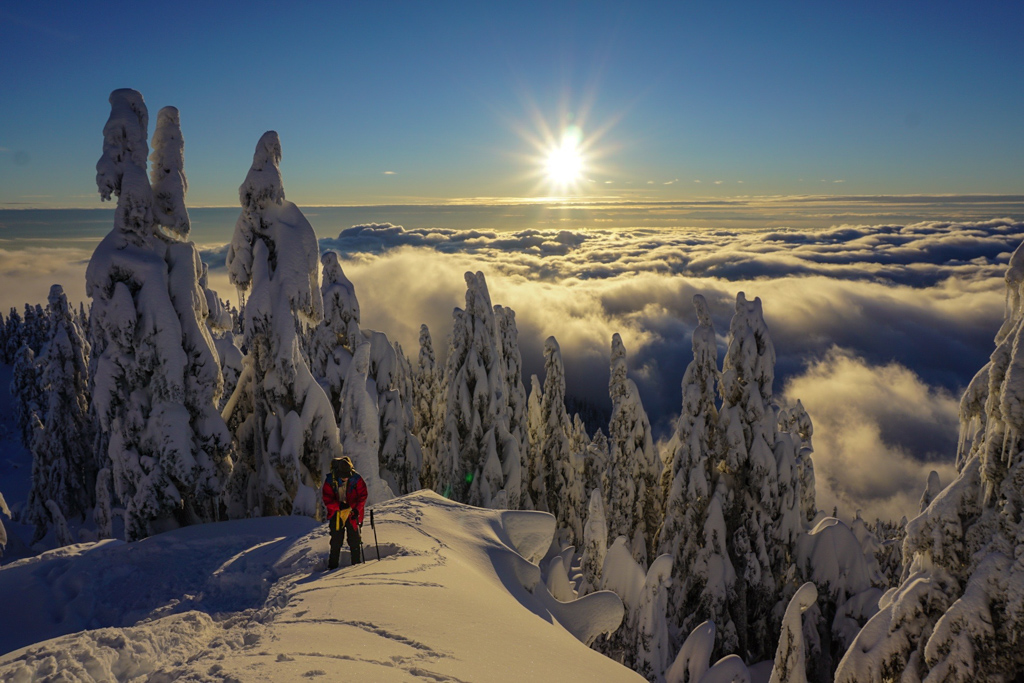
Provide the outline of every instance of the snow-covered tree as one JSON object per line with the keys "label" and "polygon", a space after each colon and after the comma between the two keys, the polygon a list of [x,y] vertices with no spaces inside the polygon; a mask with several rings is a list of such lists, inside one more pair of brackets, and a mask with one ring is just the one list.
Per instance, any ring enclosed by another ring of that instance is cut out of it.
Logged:
{"label": "snow-covered tree", "polygon": [[414,396],[414,430],[420,441],[423,454],[423,462],[420,475],[420,483],[422,488],[434,490],[437,486],[440,464],[437,457],[437,440],[442,426],[444,410],[444,395],[441,385],[441,373],[437,361],[428,327],[424,324],[420,327],[418,368],[415,373]]}
{"label": "snow-covered tree", "polygon": [[16,422],[22,443],[27,449],[31,449],[35,422],[40,419],[43,409],[43,399],[41,389],[41,369],[33,351],[28,345],[20,347],[15,353],[10,392],[14,398]]}
{"label": "snow-covered tree", "polygon": [[33,456],[32,485],[25,511],[25,519],[36,526],[36,541],[43,536],[52,518],[47,508],[48,502],[54,501],[65,517],[83,518],[94,503],[92,494],[95,475],[95,459],[92,450],[92,425],[89,419],[89,345],[60,285],[52,285],[49,295],[49,317],[51,324],[49,339],[39,360],[41,427],[31,445]]}
{"label": "snow-covered tree", "polygon": [[501,342],[497,335],[495,317],[483,273],[465,273],[467,288],[465,309],[454,309],[455,321],[445,369],[446,398],[443,430],[437,442],[438,458],[441,465],[440,487],[446,496],[472,505],[494,507],[500,499],[507,500],[507,493],[500,498],[498,494],[506,489],[503,472],[513,459],[518,463],[520,456],[517,444],[509,432],[507,392]]}
{"label": "snow-covered tree", "polygon": [[354,286],[344,273],[338,255],[334,252],[327,251],[321,257],[323,272],[321,289],[324,315],[312,336],[310,366],[312,373],[324,387],[327,392],[336,415],[341,418],[341,397],[344,379],[357,344],[361,341],[359,328],[360,312]]}
{"label": "snow-covered tree", "polygon": [[50,517],[50,524],[55,532],[55,539],[57,547],[61,547],[73,544],[75,541],[69,529],[64,515],[58,504],[52,500],[46,500],[44,506]]}
{"label": "snow-covered tree", "polygon": [[602,492],[596,488],[591,494],[589,503],[587,520],[584,527],[582,556],[581,561],[582,579],[579,591],[581,596],[597,590],[601,583],[601,572],[607,552],[607,542],[608,534]]}
{"label": "snow-covered tree", "polygon": [[378,395],[370,373],[372,354],[372,346],[369,339],[362,338],[357,347],[344,382],[340,428],[343,439],[344,452],[352,461],[367,485],[369,501],[374,505],[394,497],[394,492],[380,476],[380,419]]}
{"label": "snow-covered tree", "polygon": [[379,441],[378,464],[381,477],[396,495],[402,495],[419,489],[420,473],[423,458],[419,441],[413,432],[413,417],[410,403],[411,391],[406,382],[408,362],[399,346],[390,342],[383,332],[363,331],[364,338],[370,341],[370,356],[369,375],[375,383],[379,422]]}
{"label": "snow-covered tree", "polygon": [[546,499],[543,503],[547,511],[554,515],[561,533],[560,543],[576,545],[583,539],[584,489],[583,453],[573,453],[571,446],[572,427],[565,406],[565,374],[559,345],[553,336],[546,340],[544,349],[545,365],[545,377],[540,409],[539,466],[546,475]]}
{"label": "snow-covered tree", "polygon": [[[529,495],[529,475],[527,421],[527,398],[522,376],[522,360],[518,340],[518,331],[515,320],[515,312],[508,307],[494,306],[495,318],[501,340],[504,382],[506,389],[506,409],[504,413],[508,420],[507,430],[519,454],[518,460],[508,457],[502,464],[508,498],[509,509],[518,509],[524,507],[523,498]],[[525,507],[533,507],[530,502]]]}
{"label": "snow-covered tree", "polygon": [[644,566],[653,554],[662,517],[662,502],[660,482],[662,464],[654,448],[650,424],[635,384],[626,374],[626,350],[618,333],[612,337],[609,389],[612,402],[612,412],[609,424],[610,463],[611,469],[608,488],[608,506],[609,530],[612,537],[623,535],[630,539],[630,545],[634,558]]}
{"label": "snow-covered tree", "polygon": [[817,601],[818,591],[813,583],[805,583],[795,593],[786,609],[782,622],[781,634],[775,657],[770,683],[807,683],[806,666],[806,655],[803,636],[802,614]]}
{"label": "snow-covered tree", "polygon": [[[93,400],[113,476],[116,493],[125,505],[125,526],[128,539],[142,538],[155,526],[217,519],[219,512],[219,494],[231,463],[227,456],[229,435],[215,408],[222,385],[219,363],[204,321],[208,313],[199,280],[201,262],[194,244],[177,240],[188,231],[179,223],[167,227],[170,206],[177,221],[182,215],[184,185],[179,196],[162,198],[158,208],[146,172],[148,112],[140,94],[132,90],[116,90],[110,95],[111,115],[104,129],[104,151],[97,165],[97,183],[102,200],[117,196],[114,228],[95,250],[86,272],[87,293],[93,300],[90,322],[93,348]],[[158,166],[175,167],[173,146],[182,144],[176,116],[159,116],[156,137],[161,143],[153,152]],[[173,194],[170,183],[161,189]]]}
{"label": "snow-covered tree", "polygon": [[610,467],[610,448],[608,440],[601,429],[598,429],[587,445],[584,455],[584,468],[585,490],[589,496],[594,491],[599,491],[603,499],[607,499],[607,485]]}
{"label": "snow-covered tree", "polygon": [[763,316],[760,298],[748,302],[742,292],[737,295],[736,312],[731,322],[728,345],[719,386],[722,399],[719,420],[724,460],[722,469],[728,492],[725,498],[727,523],[732,527],[731,550],[737,574],[733,610],[740,640],[738,650],[758,657],[767,656],[773,647],[771,612],[776,600],[777,583],[768,549],[776,550],[773,545],[773,529],[780,512],[778,468],[774,451],[777,429],[777,415],[772,400],[775,353]]}
{"label": "snow-covered tree", "polygon": [[537,375],[531,375],[531,389],[528,396],[527,407],[527,445],[528,485],[527,494],[524,503],[537,510],[547,510],[547,487],[548,473],[541,454],[542,440],[542,435],[544,424],[541,407],[543,398],[543,390]]}
{"label": "snow-covered tree", "polygon": [[668,555],[661,555],[653,561],[647,573],[637,609],[636,620],[636,671],[652,682],[663,681],[663,675],[670,662],[670,649],[669,628],[666,616],[668,605],[668,592],[672,579],[672,558]]}
{"label": "snow-covered tree", "polygon": [[97,529],[99,539],[111,538],[113,534],[112,529],[113,518],[111,500],[112,478],[109,468],[99,469],[96,480],[96,503],[93,513],[93,518]]}
{"label": "snow-covered tree", "polygon": [[967,681],[1014,681],[1024,669],[1024,651],[1018,645],[1024,635],[1024,566],[1021,549],[1024,545],[1024,434],[1024,244],[1012,254],[1006,276],[1007,302],[1005,319],[995,338],[995,351],[969,385],[961,402],[961,435],[957,458],[958,476],[931,500],[924,512],[907,524],[903,552],[906,566],[902,583],[882,599],[879,612],[864,626],[838,667],[835,680],[871,682],[888,680]]}
{"label": "snow-covered tree", "polygon": [[14,363],[17,352],[23,346],[22,337],[22,318],[16,308],[12,307],[5,322],[4,328],[5,332],[4,360],[5,363]]}
{"label": "snow-covered tree", "polygon": [[328,396],[315,380],[300,351],[299,326],[312,327],[323,318],[323,301],[319,285],[320,268],[319,247],[312,227],[295,204],[286,200],[280,171],[281,147],[277,132],[269,131],[258,140],[251,167],[238,192],[242,208],[227,255],[227,266],[232,283],[245,295],[244,339],[248,352],[235,394],[223,410],[226,418],[239,409],[253,411],[243,416],[235,435],[239,457],[238,473],[233,482],[234,514],[245,514],[255,509],[265,514],[316,514],[319,485],[329,462],[341,453],[336,419]]}
{"label": "snow-covered tree", "polygon": [[[698,621],[708,617],[709,597],[703,595],[709,581],[708,570],[715,570],[705,562],[698,563],[697,558],[709,539],[704,530],[708,520],[708,511],[717,477],[718,459],[716,437],[718,412],[715,403],[715,386],[718,375],[716,339],[709,310],[703,295],[694,295],[693,300],[699,322],[692,335],[693,359],[687,367],[682,380],[682,409],[672,437],[666,447],[668,454],[668,475],[662,478],[665,484],[666,512],[659,539],[660,551],[674,557],[673,576],[678,577],[670,589],[671,614],[681,633],[688,633]],[[720,544],[726,540],[720,537],[716,542]]]}

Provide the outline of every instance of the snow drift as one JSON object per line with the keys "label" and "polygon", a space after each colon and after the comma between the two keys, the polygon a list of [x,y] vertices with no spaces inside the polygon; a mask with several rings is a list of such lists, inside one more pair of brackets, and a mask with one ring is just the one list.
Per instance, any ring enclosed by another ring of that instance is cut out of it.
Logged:
{"label": "snow drift", "polygon": [[547,591],[538,565],[555,533],[554,518],[542,512],[481,510],[447,500],[431,492],[418,492],[375,507],[381,559],[378,563],[369,525],[363,529],[369,563],[323,573],[328,545],[327,529],[306,517],[261,518],[187,527],[129,544],[111,540],[65,547],[0,568],[0,589],[11,617],[0,625],[0,679],[24,681],[61,674],[73,680],[146,679],[302,680],[327,675],[367,681],[640,680],[639,676],[585,646],[601,632],[617,627],[624,612],[619,598],[604,590],[564,604]]}

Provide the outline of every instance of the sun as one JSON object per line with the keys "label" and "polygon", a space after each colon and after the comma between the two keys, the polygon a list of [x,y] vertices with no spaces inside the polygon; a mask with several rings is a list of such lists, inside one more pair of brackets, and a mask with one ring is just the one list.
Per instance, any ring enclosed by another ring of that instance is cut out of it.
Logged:
{"label": "sun", "polygon": [[569,126],[563,133],[560,143],[552,147],[547,151],[545,163],[545,171],[549,182],[554,186],[560,189],[565,189],[573,186],[579,182],[584,172],[584,159],[581,147],[582,134],[577,126]]}

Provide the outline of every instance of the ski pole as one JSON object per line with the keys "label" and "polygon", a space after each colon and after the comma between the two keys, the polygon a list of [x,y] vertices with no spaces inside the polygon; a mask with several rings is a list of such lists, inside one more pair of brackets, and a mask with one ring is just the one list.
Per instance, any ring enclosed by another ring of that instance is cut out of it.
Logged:
{"label": "ski pole", "polygon": [[378,561],[380,561],[379,546],[377,540],[377,536],[375,527],[374,514],[372,508],[370,511],[370,519],[371,527],[373,531],[374,535],[376,551]]}

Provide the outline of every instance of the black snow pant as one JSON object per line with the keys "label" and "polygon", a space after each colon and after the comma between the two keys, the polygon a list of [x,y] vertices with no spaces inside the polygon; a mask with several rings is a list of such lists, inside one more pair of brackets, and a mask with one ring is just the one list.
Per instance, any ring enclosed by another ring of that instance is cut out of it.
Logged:
{"label": "black snow pant", "polygon": [[340,529],[336,529],[333,522],[329,524],[330,532],[330,552],[328,564],[328,569],[336,569],[339,565],[340,552],[347,534],[352,566],[362,562],[360,532],[351,519],[342,525]]}

